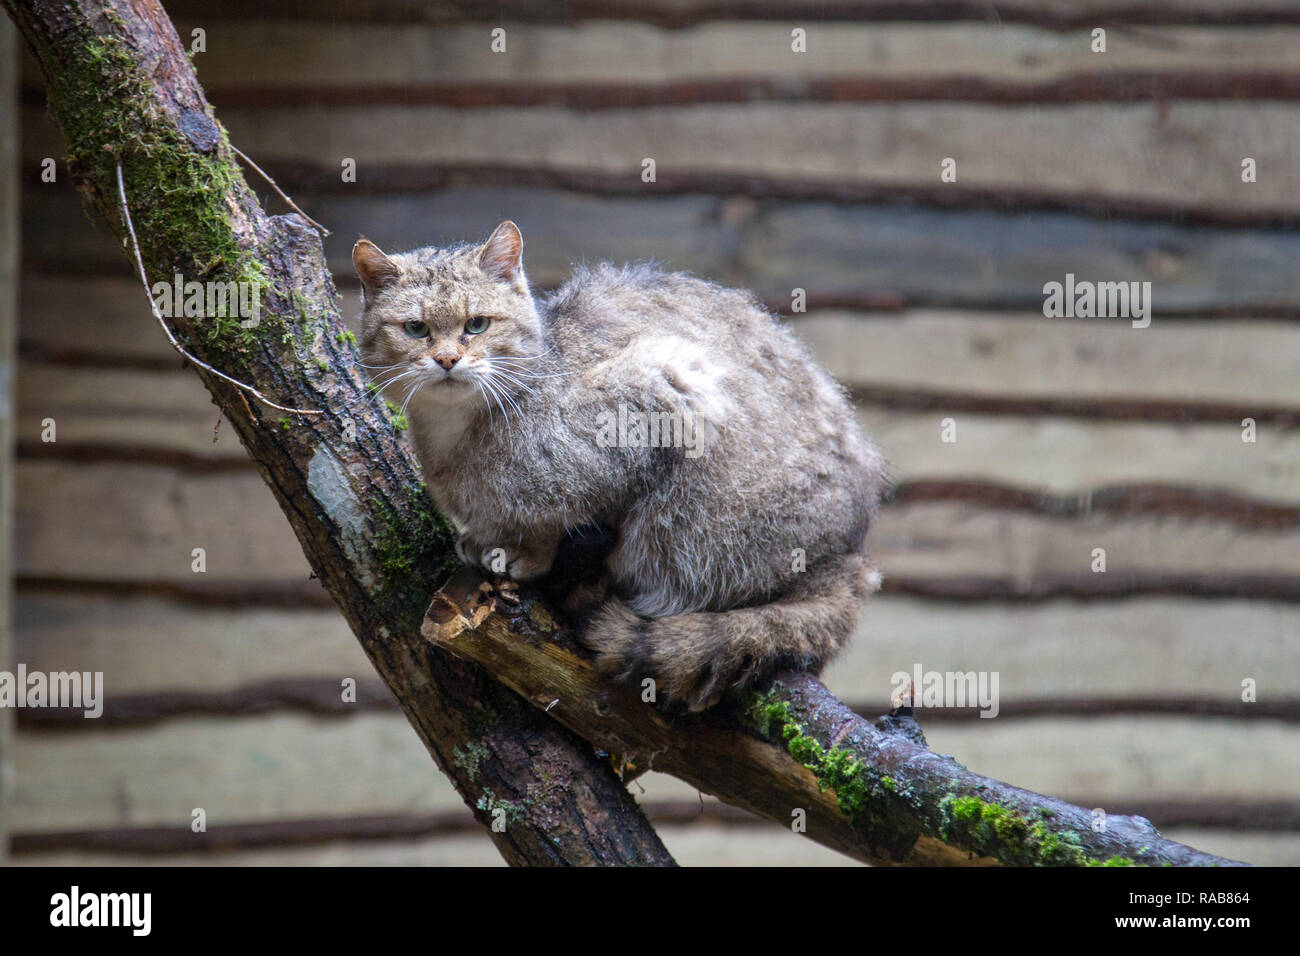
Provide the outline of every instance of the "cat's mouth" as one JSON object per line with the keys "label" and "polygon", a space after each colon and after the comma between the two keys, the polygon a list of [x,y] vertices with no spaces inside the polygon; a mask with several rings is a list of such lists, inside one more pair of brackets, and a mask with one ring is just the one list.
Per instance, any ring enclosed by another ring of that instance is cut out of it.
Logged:
{"label": "cat's mouth", "polygon": [[439,370],[439,374],[427,376],[418,389],[428,398],[440,403],[459,403],[465,401],[474,390],[471,377],[464,374],[456,374],[451,370],[445,371]]}

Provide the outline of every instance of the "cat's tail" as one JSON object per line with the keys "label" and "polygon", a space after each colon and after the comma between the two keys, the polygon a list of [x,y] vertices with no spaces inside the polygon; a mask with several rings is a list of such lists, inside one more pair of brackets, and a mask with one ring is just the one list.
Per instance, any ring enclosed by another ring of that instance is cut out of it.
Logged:
{"label": "cat's tail", "polygon": [[608,600],[584,626],[581,640],[596,652],[599,669],[616,679],[638,683],[653,678],[657,697],[685,703],[690,710],[702,710],[713,705],[727,692],[786,668],[818,672],[847,642],[855,628],[863,601],[880,586],[880,575],[863,553],[827,557],[800,575],[789,592],[773,602],[721,612],[695,612],[650,619],[637,616],[618,600]]}

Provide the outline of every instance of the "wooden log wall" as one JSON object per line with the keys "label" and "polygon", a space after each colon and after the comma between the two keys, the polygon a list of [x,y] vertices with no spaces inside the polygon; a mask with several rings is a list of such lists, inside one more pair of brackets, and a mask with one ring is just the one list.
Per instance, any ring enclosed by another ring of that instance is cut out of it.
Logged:
{"label": "wooden log wall", "polygon": [[[4,530],[0,545],[0,669],[8,669],[13,658],[13,544],[12,540],[15,415],[14,392],[18,312],[19,218],[19,196],[16,172],[19,166],[18,36],[9,21],[0,24],[0,170],[7,171],[0,175],[0,525]],[[8,861],[11,800],[14,784],[14,713],[0,711],[0,865]]]}
{"label": "wooden log wall", "polygon": [[[1028,0],[988,5],[854,2],[521,4],[287,3],[267,20],[262,3],[168,3],[183,38],[204,30],[196,68],[233,140],[333,232],[326,250],[356,313],[348,250],[359,233],[395,249],[484,235],[503,217],[521,223],[533,281],[551,287],[576,259],[651,259],[759,291],[845,384],[892,463],[896,487],[872,538],[887,584],[827,683],[866,713],[883,710],[895,670],[998,671],[1002,712],[989,721],[968,710],[921,713],[931,744],[980,772],[1111,812],[1143,812],[1173,838],[1253,863],[1300,863],[1300,283],[1300,10],[1266,0],[1101,3]],[[448,784],[430,787],[428,759],[316,583],[270,495],[202,388],[163,340],[121,252],[85,215],[66,181],[42,182],[41,162],[62,152],[30,59],[22,79],[22,270],[17,405],[16,658],[36,670],[104,670],[109,690],[103,718],[33,709],[19,712],[11,844],[18,862],[493,863],[496,856]],[[835,863],[841,858],[649,774],[642,799],[682,863]],[[1139,330],[1120,320],[1043,318],[1043,284],[1070,273],[1082,279],[1152,282],[1153,324]],[[807,53],[791,52],[792,28],[807,29]],[[506,53],[489,52],[493,28],[506,28]],[[340,681],[359,681],[356,704],[341,701]],[[957,159],[957,182],[939,180],[943,158]],[[207,811],[208,833],[190,831],[195,807]],[[1093,28],[1106,29],[1107,52],[1091,52]],[[1106,573],[1091,571],[1092,549],[1106,549]],[[1257,681],[1258,700],[1242,702],[1242,680]],[[1242,442],[1242,419],[1256,420],[1256,442]],[[1256,182],[1241,181],[1244,157],[1256,160]],[[656,182],[641,181],[644,158],[656,160]],[[57,421],[57,442],[41,441],[47,418]],[[205,548],[206,572],[191,569],[195,547]]]}

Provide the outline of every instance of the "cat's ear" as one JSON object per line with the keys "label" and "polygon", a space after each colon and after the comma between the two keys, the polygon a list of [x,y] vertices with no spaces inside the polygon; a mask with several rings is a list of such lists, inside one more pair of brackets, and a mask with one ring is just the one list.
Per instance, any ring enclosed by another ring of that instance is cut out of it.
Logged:
{"label": "cat's ear", "polygon": [[362,282],[367,298],[372,297],[399,277],[400,271],[396,264],[383,253],[378,246],[366,239],[361,239],[354,246],[352,253],[354,267]]}
{"label": "cat's ear", "polygon": [[523,290],[527,289],[522,260],[523,240],[520,230],[512,221],[507,220],[498,225],[483,247],[479,261],[480,266],[488,276],[506,281]]}

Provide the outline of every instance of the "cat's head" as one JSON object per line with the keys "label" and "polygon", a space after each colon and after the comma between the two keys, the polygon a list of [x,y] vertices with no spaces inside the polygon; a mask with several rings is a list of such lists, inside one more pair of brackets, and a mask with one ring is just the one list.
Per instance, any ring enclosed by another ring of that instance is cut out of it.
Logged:
{"label": "cat's head", "polygon": [[361,239],[353,248],[353,263],[364,287],[361,352],[371,379],[389,388],[393,400],[403,404],[409,399],[443,405],[469,403],[500,404],[500,397],[527,388],[535,360],[546,351],[542,324],[529,289],[522,262],[523,237],[515,224],[506,220],[481,244],[464,244],[443,249],[429,248],[388,256],[369,240]]}

